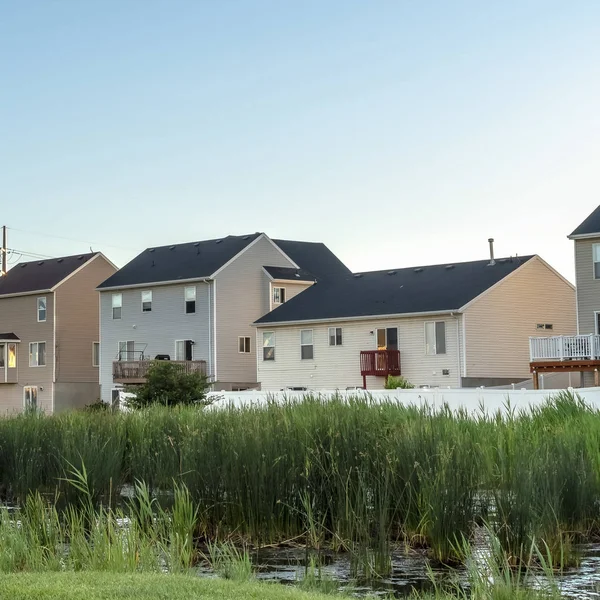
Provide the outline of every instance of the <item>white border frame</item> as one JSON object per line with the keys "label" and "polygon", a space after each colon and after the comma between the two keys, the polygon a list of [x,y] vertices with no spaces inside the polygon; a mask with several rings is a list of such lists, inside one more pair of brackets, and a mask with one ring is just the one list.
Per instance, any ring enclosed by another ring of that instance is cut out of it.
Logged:
{"label": "white border frame", "polygon": [[[36,299],[36,309],[37,315],[36,315],[38,324],[39,323],[45,323],[47,320],[48,304],[47,300],[47,296],[38,296]],[[45,303],[45,318],[42,320],[40,320],[39,315],[40,312],[39,301],[43,299]]]}
{"label": "white border frame", "polygon": [[[152,312],[153,308],[153,291],[148,289],[144,290],[141,290],[140,295],[140,306],[142,314],[148,313]],[[150,294],[150,310],[145,312],[143,307],[144,303],[143,296],[146,292]],[[122,306],[121,309],[122,311]]]}
{"label": "white border frame", "polygon": [[43,343],[45,346],[45,360],[47,357],[47,343],[44,339],[39,341],[34,341],[29,343],[29,347],[28,362],[30,368],[43,368],[47,366],[47,361],[42,365],[36,364],[38,365],[31,365],[31,356],[32,355],[31,346],[34,344],[38,344],[37,357],[39,362],[39,344]]}
{"label": "white border frame", "polygon": [[[242,354],[246,355],[251,354],[251,336],[238,336],[238,354]],[[249,350],[247,353],[245,350],[245,341],[244,344],[244,351],[240,351],[240,343],[239,343],[241,339],[248,339],[249,341]]]}
{"label": "white border frame", "polygon": [[[314,343],[314,328],[308,328],[304,329],[299,329],[300,345],[300,361],[310,360],[314,360],[314,355],[315,353],[314,348],[315,344]],[[302,358],[302,346],[311,346],[313,350],[313,356],[310,358]],[[302,344],[302,333],[310,330],[311,334],[311,344]]]}

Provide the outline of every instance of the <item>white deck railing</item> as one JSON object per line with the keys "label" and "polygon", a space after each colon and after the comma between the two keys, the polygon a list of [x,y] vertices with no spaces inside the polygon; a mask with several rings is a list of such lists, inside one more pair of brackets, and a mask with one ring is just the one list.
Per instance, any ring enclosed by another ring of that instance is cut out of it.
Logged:
{"label": "white deck railing", "polygon": [[578,359],[583,359],[600,360],[600,335],[591,334],[587,335],[563,336],[541,337],[530,337],[530,362],[556,360],[560,361]]}

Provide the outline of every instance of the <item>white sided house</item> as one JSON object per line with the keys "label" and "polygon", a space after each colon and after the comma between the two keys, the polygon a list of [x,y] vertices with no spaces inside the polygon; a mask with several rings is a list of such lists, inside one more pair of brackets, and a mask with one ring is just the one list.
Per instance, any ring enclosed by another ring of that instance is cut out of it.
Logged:
{"label": "white sided house", "polygon": [[264,232],[147,249],[100,285],[100,327],[101,341],[100,378],[102,401],[109,402],[117,398],[123,386],[143,383],[153,360],[174,360],[186,371],[198,371],[207,375],[218,390],[237,390],[257,387],[255,331],[252,326],[253,321],[310,287],[317,280],[350,272],[327,247],[320,243],[272,240]]}
{"label": "white sided house", "polygon": [[318,282],[301,295],[256,321],[256,345],[263,350],[257,357],[258,379],[263,390],[302,389],[345,389],[355,387],[382,388],[388,375],[401,375],[416,386],[447,387],[498,386],[529,379],[529,338],[542,328],[560,334],[572,331],[576,323],[574,287],[538,256],[517,257],[361,273]]}

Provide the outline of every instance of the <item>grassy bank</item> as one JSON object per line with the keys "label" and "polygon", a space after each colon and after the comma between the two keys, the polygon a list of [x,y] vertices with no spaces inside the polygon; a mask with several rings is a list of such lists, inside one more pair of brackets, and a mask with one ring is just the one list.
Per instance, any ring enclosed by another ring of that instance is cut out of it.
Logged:
{"label": "grassy bank", "polygon": [[172,503],[173,484],[187,487],[194,507],[193,539],[197,541],[233,539],[258,546],[292,540],[320,549],[325,546],[346,550],[380,574],[389,569],[389,547],[396,542],[427,546],[433,557],[444,561],[459,560],[457,541],[472,534],[474,523],[487,522],[510,557],[518,557],[533,539],[547,543],[559,563],[575,539],[599,534],[600,462],[600,414],[565,394],[532,414],[474,419],[448,412],[439,413],[356,399],[348,402],[310,398],[302,403],[217,411],[159,408],[131,414],[75,413],[46,417],[32,415],[0,420],[0,491],[22,504],[33,489],[58,495],[58,508],[87,502],[87,495],[67,481],[73,469],[87,469],[87,482],[93,503],[113,506],[122,485],[143,481],[155,492],[164,492],[164,505]]}

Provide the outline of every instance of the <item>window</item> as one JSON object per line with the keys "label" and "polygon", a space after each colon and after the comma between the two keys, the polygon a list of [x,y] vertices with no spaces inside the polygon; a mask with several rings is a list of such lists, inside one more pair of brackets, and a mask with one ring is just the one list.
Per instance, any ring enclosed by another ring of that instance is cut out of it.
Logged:
{"label": "window", "polygon": [[135,351],[135,341],[119,341],[118,344],[118,360],[136,360]]}
{"label": "window", "polygon": [[5,344],[0,344],[0,368],[3,369],[4,369],[5,365]]}
{"label": "window", "polygon": [[275,332],[263,332],[263,360],[266,361],[275,360]]}
{"label": "window", "polygon": [[180,361],[193,361],[193,348],[194,342],[191,340],[177,340],[175,343],[175,360]]}
{"label": "window", "polygon": [[285,302],[285,288],[281,287],[274,287],[273,290],[273,304],[281,304]]}
{"label": "window", "polygon": [[118,388],[113,388],[111,391],[111,404],[112,408],[118,409],[120,406],[120,389]]}
{"label": "window", "polygon": [[17,362],[17,345],[13,343],[9,343],[8,346],[8,368],[16,368]]}
{"label": "window", "polygon": [[426,354],[430,355],[445,354],[446,352],[445,321],[436,321],[434,322],[429,322],[425,323],[425,338]]}
{"label": "window", "polygon": [[47,304],[46,297],[38,297],[37,300],[37,322],[45,322],[47,313]]}
{"label": "window", "polygon": [[536,329],[541,330],[552,330],[553,328],[553,324],[541,324],[539,323],[536,325]]}
{"label": "window", "polygon": [[99,366],[100,356],[100,343],[98,342],[93,342],[92,355],[92,365],[93,367],[97,367]]}
{"label": "window", "polygon": [[249,353],[251,352],[250,347],[250,337],[243,336],[239,336],[241,337],[238,337],[238,349],[239,353]]}
{"label": "window", "polygon": [[593,257],[594,279],[600,279],[600,244],[593,244]]}
{"label": "window", "polygon": [[46,342],[34,342],[29,344],[29,367],[41,367],[46,365]]}
{"label": "window", "polygon": [[34,386],[24,386],[24,403],[25,409],[29,410],[33,410],[37,409],[38,393],[38,387]]}
{"label": "window", "polygon": [[304,360],[309,359],[313,359],[313,329],[308,329],[306,330],[302,330],[300,335],[301,339],[301,359]]}
{"label": "window", "polygon": [[376,330],[377,348],[379,350],[398,350],[398,332],[397,328],[393,327],[394,328],[381,328]]}
{"label": "window", "polygon": [[151,312],[152,310],[152,291],[141,291],[142,312]]}
{"label": "window", "polygon": [[121,319],[122,311],[122,293],[116,293],[112,295],[112,316],[113,320]]}
{"label": "window", "polygon": [[342,346],[342,327],[329,327],[329,346]]}
{"label": "window", "polygon": [[184,293],[185,297],[185,314],[194,314],[196,311],[196,286],[185,287]]}

